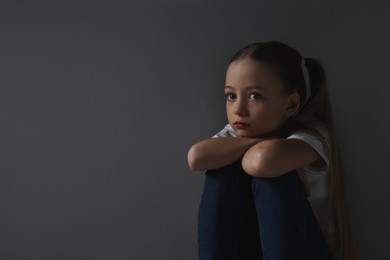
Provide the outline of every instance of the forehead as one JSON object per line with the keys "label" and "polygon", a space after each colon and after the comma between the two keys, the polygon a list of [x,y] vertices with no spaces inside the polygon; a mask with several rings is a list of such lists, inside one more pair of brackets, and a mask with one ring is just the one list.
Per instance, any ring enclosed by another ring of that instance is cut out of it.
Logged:
{"label": "forehead", "polygon": [[260,86],[270,91],[278,89],[279,91],[281,88],[281,82],[274,72],[264,63],[245,58],[246,59],[237,60],[229,64],[226,75],[226,85],[234,88],[238,88],[250,86]]}

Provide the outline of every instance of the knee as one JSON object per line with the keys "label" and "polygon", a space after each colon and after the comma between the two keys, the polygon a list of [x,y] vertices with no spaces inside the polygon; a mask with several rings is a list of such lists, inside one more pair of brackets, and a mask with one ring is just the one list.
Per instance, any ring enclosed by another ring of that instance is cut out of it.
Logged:
{"label": "knee", "polygon": [[240,160],[238,161],[223,167],[217,169],[207,170],[206,173],[206,182],[207,186],[211,186],[215,187],[217,186],[221,188],[225,187],[238,187],[250,185],[252,177],[246,174],[244,170],[242,169]]}
{"label": "knee", "polygon": [[303,187],[296,170],[292,170],[292,171],[287,172],[279,176],[270,178],[258,177],[253,177],[252,180],[252,189],[256,190],[260,189],[265,190],[281,191],[285,192],[287,191],[294,192],[299,192],[303,191]]}

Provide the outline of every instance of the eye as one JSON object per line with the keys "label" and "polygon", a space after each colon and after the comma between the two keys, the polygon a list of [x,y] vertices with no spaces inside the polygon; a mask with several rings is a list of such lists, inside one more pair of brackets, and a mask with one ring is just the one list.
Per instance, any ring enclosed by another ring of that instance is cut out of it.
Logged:
{"label": "eye", "polygon": [[251,92],[249,95],[249,99],[254,100],[259,100],[263,98],[263,96],[256,92]]}
{"label": "eye", "polygon": [[225,92],[226,99],[229,100],[235,100],[236,99],[236,95],[234,93],[228,92],[226,94]]}

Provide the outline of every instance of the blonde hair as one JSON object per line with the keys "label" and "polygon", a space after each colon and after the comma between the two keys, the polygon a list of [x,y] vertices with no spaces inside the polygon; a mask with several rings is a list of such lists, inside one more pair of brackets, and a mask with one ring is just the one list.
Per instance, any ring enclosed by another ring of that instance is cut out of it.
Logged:
{"label": "blonde hair", "polygon": [[[270,41],[250,44],[241,49],[231,58],[230,62],[240,59],[248,58],[268,65],[282,81],[286,93],[299,92],[301,103],[297,114],[287,119],[281,131],[281,136],[286,137],[298,130],[305,130],[317,137],[321,142],[330,161],[329,168],[329,182],[325,221],[325,226],[323,231],[330,248],[336,259],[349,260],[354,260],[355,258],[347,196],[344,174],[344,168],[340,150],[337,143],[335,131],[331,104],[328,91],[325,74],[322,66],[320,62],[313,58],[304,58],[305,64],[308,71],[311,95],[304,105],[302,101],[306,99],[306,86],[301,63],[303,58],[296,49],[278,41]],[[325,125],[329,138],[324,137],[317,131],[316,127],[318,124]]]}

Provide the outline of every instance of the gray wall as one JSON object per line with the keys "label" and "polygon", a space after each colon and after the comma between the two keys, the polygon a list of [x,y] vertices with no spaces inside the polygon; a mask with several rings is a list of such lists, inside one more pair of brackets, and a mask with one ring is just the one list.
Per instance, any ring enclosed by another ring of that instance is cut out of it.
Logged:
{"label": "gray wall", "polygon": [[108,1],[0,1],[0,259],[187,259],[196,259],[196,235],[197,209],[204,179],[203,172],[191,172],[187,166],[186,153],[191,144],[200,139],[210,137],[225,125],[223,86],[226,68],[231,55],[246,44],[256,41],[279,40],[297,48],[305,56],[322,60],[327,72],[337,129],[337,136],[345,161],[359,259],[382,259],[390,254],[388,243],[390,214],[388,207],[390,172],[388,167],[390,139],[389,94],[389,30],[388,7],[379,2],[358,0],[347,4],[340,1],[298,1],[278,0],[261,1],[151,0],[134,2]]}

